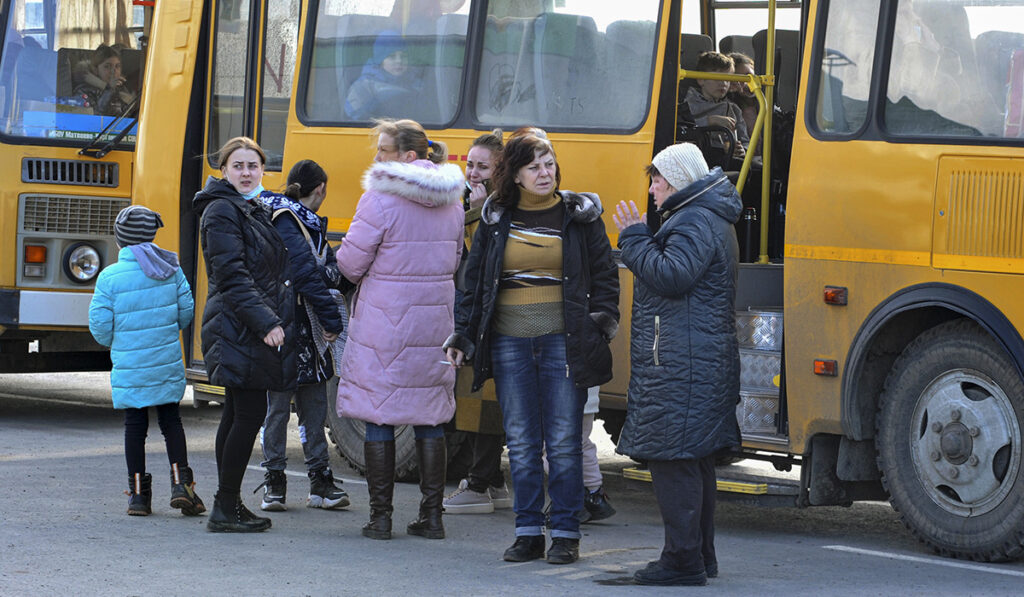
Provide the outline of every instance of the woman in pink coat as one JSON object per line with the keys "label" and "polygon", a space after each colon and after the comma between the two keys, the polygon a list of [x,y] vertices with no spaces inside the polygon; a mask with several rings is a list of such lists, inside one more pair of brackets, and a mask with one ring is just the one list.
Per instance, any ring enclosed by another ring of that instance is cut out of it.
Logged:
{"label": "woman in pink coat", "polygon": [[422,496],[418,519],[408,525],[407,533],[433,539],[445,538],[441,517],[446,465],[445,440],[442,425],[453,417],[455,369],[446,362],[441,346],[453,329],[454,277],[462,249],[464,217],[461,201],[464,179],[458,166],[447,164],[447,150],[443,143],[429,141],[422,127],[412,120],[380,121],[374,131],[378,137],[377,161],[363,176],[364,193],[357,206],[353,222],[337,254],[339,270],[358,286],[352,302],[347,343],[342,357],[337,406],[339,415],[366,421],[365,462],[371,510],[370,520],[361,530],[365,537],[390,540],[395,461],[394,425],[414,425]]}

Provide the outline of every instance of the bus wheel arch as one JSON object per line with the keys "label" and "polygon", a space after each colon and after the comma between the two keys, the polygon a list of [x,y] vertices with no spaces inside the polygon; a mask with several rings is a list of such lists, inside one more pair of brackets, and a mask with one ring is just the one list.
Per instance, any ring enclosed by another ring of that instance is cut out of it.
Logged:
{"label": "bus wheel arch", "polygon": [[1024,381],[1004,348],[984,327],[968,318],[960,318],[937,325],[918,336],[899,356],[885,382],[876,423],[876,444],[882,481],[903,523],[920,539],[943,555],[987,561],[1006,561],[1024,556],[1024,463],[1021,456],[1024,433]]}

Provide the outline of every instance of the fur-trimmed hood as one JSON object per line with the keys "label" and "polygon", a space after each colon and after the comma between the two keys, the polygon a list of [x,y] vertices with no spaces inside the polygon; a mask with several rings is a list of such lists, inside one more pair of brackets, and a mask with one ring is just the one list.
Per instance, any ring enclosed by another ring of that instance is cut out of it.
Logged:
{"label": "fur-trimmed hood", "polygon": [[[582,223],[588,223],[597,220],[603,212],[603,207],[597,194],[588,192],[578,193],[568,190],[555,191],[561,198],[572,220]],[[494,225],[499,221],[505,211],[505,207],[494,204],[497,195],[492,193],[486,200],[482,208],[480,218],[485,224]]]}
{"label": "fur-trimmed hood", "polygon": [[465,178],[460,168],[453,164],[436,165],[428,160],[416,160],[410,163],[393,161],[376,163],[365,172],[362,179],[363,190],[383,193],[403,198],[428,207],[438,207],[461,201]]}

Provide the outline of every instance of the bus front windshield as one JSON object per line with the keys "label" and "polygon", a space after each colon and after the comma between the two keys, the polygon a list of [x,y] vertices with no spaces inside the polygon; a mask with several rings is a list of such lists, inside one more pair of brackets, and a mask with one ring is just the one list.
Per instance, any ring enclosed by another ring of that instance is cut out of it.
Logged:
{"label": "bus front windshield", "polygon": [[[92,141],[118,117],[136,115],[144,61],[142,47],[143,9],[133,5],[132,0],[14,0],[7,3],[3,17],[6,24],[0,61],[0,134],[10,137],[73,141],[77,144]],[[131,126],[121,143],[133,144],[135,140],[134,122],[126,117],[105,134],[111,138]]]}

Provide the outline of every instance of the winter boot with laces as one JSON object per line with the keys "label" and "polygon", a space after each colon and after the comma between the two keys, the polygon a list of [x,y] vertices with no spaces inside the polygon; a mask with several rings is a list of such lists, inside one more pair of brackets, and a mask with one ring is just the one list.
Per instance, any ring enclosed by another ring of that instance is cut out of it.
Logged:
{"label": "winter boot with laces", "polygon": [[272,527],[270,518],[258,517],[246,508],[239,495],[222,497],[218,494],[215,499],[213,508],[208,519],[207,530],[211,532],[236,532],[241,533],[262,532]]}
{"label": "winter boot with laces", "polygon": [[287,482],[286,476],[283,470],[267,470],[265,474],[265,479],[263,483],[257,487],[254,493],[263,487],[264,492],[260,508],[264,511],[285,511],[286,507],[285,502],[286,498]]}
{"label": "winter boot with laces", "polygon": [[308,475],[310,479],[310,490],[307,503],[307,507],[324,509],[343,508],[350,504],[349,496],[345,490],[336,486],[331,469],[326,468],[315,471],[310,471]]}
{"label": "winter boot with laces", "polygon": [[179,467],[177,463],[173,463],[171,471],[171,494],[170,507],[180,509],[183,514],[189,516],[197,516],[206,511],[206,507],[194,490],[195,483],[192,469],[188,467]]}
{"label": "winter boot with laces", "polygon": [[129,490],[125,492],[130,497],[127,514],[133,516],[146,516],[152,513],[151,505],[152,497],[152,476],[148,473],[137,473],[129,476]]}

